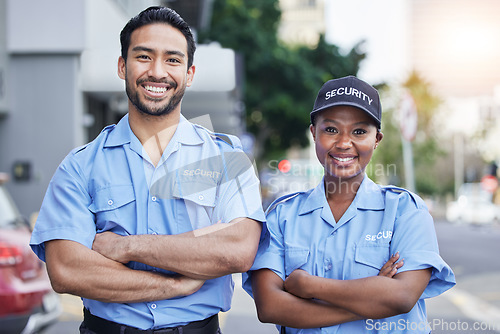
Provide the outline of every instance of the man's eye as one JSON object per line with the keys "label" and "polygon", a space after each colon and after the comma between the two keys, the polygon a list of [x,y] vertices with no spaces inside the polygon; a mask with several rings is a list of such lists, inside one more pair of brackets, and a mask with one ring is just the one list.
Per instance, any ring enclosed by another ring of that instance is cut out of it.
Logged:
{"label": "man's eye", "polygon": [[174,58],[170,58],[166,61],[168,62],[175,63],[180,63],[180,61],[178,59]]}
{"label": "man's eye", "polygon": [[337,132],[337,129],[333,127],[326,127],[325,130],[326,132],[335,133]]}
{"label": "man's eye", "polygon": [[146,55],[138,55],[137,58],[140,59],[148,59],[150,58]]}

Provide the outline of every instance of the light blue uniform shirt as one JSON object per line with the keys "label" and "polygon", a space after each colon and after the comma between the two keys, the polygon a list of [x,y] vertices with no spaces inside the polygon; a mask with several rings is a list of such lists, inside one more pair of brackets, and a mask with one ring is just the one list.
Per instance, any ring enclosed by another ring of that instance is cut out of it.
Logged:
{"label": "light blue uniform shirt", "polygon": [[[429,283],[418,302],[409,313],[383,319],[355,321],[331,327],[312,329],[297,329],[287,328],[286,333],[341,333],[345,334],[358,333],[429,333],[424,299],[436,296],[451,288],[455,283],[454,275],[451,269],[440,256],[432,217],[421,198],[403,189],[376,185],[366,175],[354,200],[338,222],[334,218],[326,199],[323,181],[315,189],[278,199],[267,212],[267,223],[271,236],[270,245],[266,252],[257,256],[252,270],[263,268],[271,269],[284,280],[293,271],[300,268],[315,276],[343,280],[354,279],[378,275],[379,271],[393,253],[399,252],[405,264],[397,272],[432,268],[432,275]],[[244,276],[244,289],[251,294],[251,285],[248,275]]]}
{"label": "light blue uniform shirt", "polygon": [[[236,218],[245,217],[264,222],[265,217],[261,204],[258,179],[250,161],[241,149],[240,141],[234,136],[216,135],[201,127],[190,123],[182,116],[175,133],[156,168],[151,163],[140,142],[131,130],[127,114],[118,124],[106,127],[95,140],[83,147],[73,150],[60,165],[50,183],[37,220],[30,244],[33,250],[41,259],[45,260],[44,242],[55,239],[65,239],[75,241],[91,248],[96,233],[110,231],[123,235],[150,234],[172,235],[190,231],[220,222],[227,223]],[[83,299],[84,304],[94,315],[123,324],[144,329],[176,326],[203,319],[229,309],[234,285],[229,275],[206,281],[200,290],[189,296],[153,302],[120,304]],[[129,268],[169,273],[140,263],[130,262]],[[264,223],[262,239],[267,232]]]}

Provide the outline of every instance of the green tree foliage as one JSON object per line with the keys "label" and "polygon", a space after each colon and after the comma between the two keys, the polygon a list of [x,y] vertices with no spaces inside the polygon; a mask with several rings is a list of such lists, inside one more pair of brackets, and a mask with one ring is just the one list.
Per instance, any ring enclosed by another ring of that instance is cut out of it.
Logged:
{"label": "green tree foliage", "polygon": [[[412,72],[402,86],[411,93],[415,101],[418,117],[417,135],[413,142],[414,169],[416,185],[416,191],[421,194],[429,195],[434,194],[443,194],[448,191],[452,185],[452,172],[447,175],[443,175],[441,170],[437,168],[437,159],[445,154],[445,150],[440,147],[433,128],[433,120],[442,101],[433,91],[431,85],[427,82],[416,72]],[[369,170],[370,176],[380,181],[404,186],[404,169],[402,146],[398,115],[398,95],[401,89],[390,87],[385,87],[380,89],[383,99],[383,123],[382,130],[384,137],[382,143],[377,149],[372,160],[373,166]],[[387,100],[395,102],[385,106],[384,104]]]}
{"label": "green tree foliage", "polygon": [[360,61],[365,57],[359,50],[359,44],[346,55],[342,55],[337,47],[326,42],[323,35],[314,49],[304,46],[291,46],[280,43],[277,34],[281,13],[278,0],[214,0],[212,20],[210,30],[200,33],[200,40],[204,42],[217,41],[224,47],[233,49],[243,56],[245,76],[244,98],[246,107],[246,121],[248,130],[256,136],[257,157],[260,161],[281,156],[291,146],[306,146],[308,142],[306,129],[309,124],[309,113],[312,108],[317,92],[324,82],[333,78],[357,73]]}

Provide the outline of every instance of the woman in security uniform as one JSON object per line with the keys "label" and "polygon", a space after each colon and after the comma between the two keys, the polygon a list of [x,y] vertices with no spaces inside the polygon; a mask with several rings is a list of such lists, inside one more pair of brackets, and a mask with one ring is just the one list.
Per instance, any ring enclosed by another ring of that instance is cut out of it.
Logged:
{"label": "woman in security uniform", "polygon": [[[431,333],[426,314],[425,299],[436,296],[451,288],[456,283],[453,272],[440,256],[432,217],[421,198],[405,189],[377,185],[365,175],[365,169],[384,135],[380,132],[381,109],[378,91],[358,78],[351,76],[327,81],[319,92],[312,112],[310,129],[314,139],[317,157],[324,167],[325,176],[317,188],[279,198],[267,211],[267,221],[271,234],[271,244],[265,253],[258,254],[253,269],[244,279],[244,287],[254,297],[259,318],[263,322],[275,323],[283,333]],[[391,254],[398,254],[405,262],[395,275],[377,275],[386,262],[391,259]]]}

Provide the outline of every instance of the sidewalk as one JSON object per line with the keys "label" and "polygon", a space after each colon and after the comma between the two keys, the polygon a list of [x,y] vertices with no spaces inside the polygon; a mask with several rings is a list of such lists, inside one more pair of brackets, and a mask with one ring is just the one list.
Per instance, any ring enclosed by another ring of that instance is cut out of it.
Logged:
{"label": "sidewalk", "polygon": [[433,330],[433,334],[450,333],[479,333],[483,334],[492,333],[500,333],[500,272],[496,272],[467,278],[458,279],[456,286],[438,297],[432,298],[427,301],[428,320]]}

